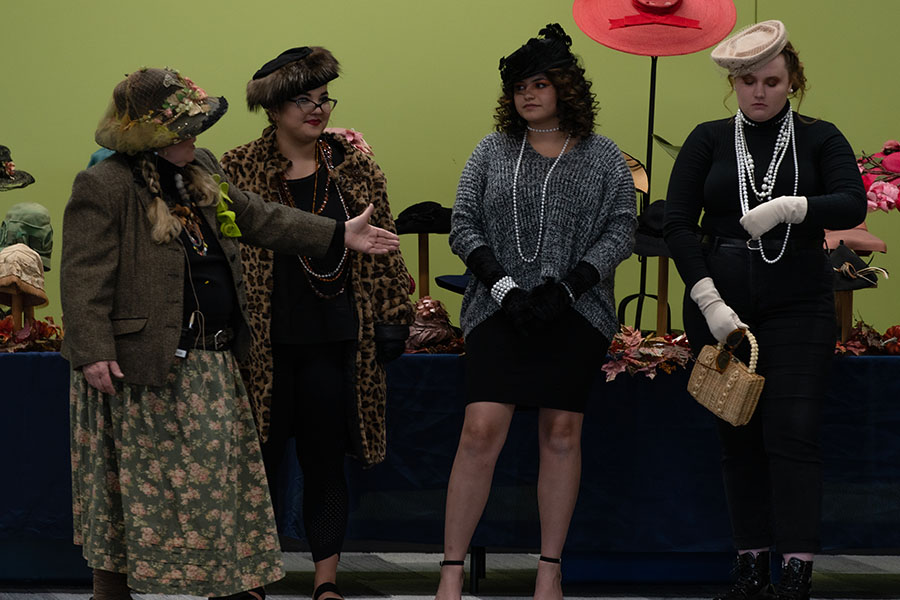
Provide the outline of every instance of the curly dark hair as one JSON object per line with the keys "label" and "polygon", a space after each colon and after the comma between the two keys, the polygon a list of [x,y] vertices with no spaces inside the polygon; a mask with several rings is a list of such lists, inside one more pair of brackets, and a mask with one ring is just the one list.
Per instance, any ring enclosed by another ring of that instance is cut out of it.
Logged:
{"label": "curly dark hair", "polygon": [[[561,130],[576,137],[585,137],[593,133],[598,107],[595,95],[591,90],[592,83],[584,77],[585,70],[577,64],[569,66],[548,69],[544,74],[553,85],[557,94],[557,108]],[[514,101],[514,82],[503,85],[494,118],[496,131],[514,135],[526,132],[527,122],[517,112]]]}

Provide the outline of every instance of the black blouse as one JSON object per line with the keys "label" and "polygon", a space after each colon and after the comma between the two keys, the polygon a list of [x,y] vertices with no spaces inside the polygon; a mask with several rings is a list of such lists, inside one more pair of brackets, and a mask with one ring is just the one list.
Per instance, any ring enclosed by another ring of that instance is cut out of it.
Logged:
{"label": "black blouse", "polygon": [[[336,281],[322,281],[306,271],[297,255],[275,253],[273,271],[272,316],[270,337],[273,343],[290,344],[304,344],[356,340],[358,336],[358,320],[352,298],[349,275],[353,253],[348,254],[341,276]],[[326,194],[324,182],[329,181],[326,168],[322,163],[317,174],[285,182],[296,209],[312,212],[313,206],[320,210]],[[343,245],[332,244],[324,256],[317,259],[304,258],[312,271],[322,274],[332,272],[339,263],[344,252]],[[319,214],[344,223],[347,219],[335,184],[332,180],[327,187],[327,202]],[[343,160],[342,148],[332,146],[335,166]]]}
{"label": "black blouse", "polygon": [[[185,250],[186,267],[183,288],[183,319],[182,328],[187,329],[193,314],[197,311],[203,315],[202,326],[206,335],[212,335],[222,329],[233,326],[237,315],[237,299],[230,266],[218,239],[217,233],[209,226],[204,218],[195,210],[207,249],[206,254],[202,255],[195,251],[186,231],[183,227],[179,238]],[[178,172],[187,178],[182,169],[160,158],[157,164],[164,199],[170,206],[175,203],[185,205],[175,185],[174,176]],[[195,317],[191,331],[193,336],[200,335],[200,326],[199,317]]]}

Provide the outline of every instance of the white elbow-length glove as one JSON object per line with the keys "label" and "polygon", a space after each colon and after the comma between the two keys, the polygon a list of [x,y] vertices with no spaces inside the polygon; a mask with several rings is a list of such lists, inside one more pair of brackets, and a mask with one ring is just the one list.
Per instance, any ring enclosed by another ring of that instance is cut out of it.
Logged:
{"label": "white elbow-length glove", "polygon": [[724,343],[728,335],[736,329],[748,329],[747,325],[741,321],[735,311],[725,304],[710,277],[706,277],[698,281],[691,289],[690,296],[697,304],[706,320],[711,333],[720,343]]}
{"label": "white elbow-length glove", "polygon": [[750,235],[751,239],[758,239],[764,234],[779,224],[783,223],[800,224],[806,217],[808,205],[807,198],[803,196],[780,196],[751,209],[740,219],[740,223]]}

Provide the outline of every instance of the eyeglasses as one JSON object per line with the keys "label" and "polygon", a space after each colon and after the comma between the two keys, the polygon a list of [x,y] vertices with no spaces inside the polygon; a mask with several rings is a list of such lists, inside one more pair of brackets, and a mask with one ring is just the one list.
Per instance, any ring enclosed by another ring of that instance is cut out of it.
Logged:
{"label": "eyeglasses", "polygon": [[317,103],[308,98],[302,97],[298,98],[290,99],[299,109],[306,113],[310,113],[319,108],[324,112],[328,113],[332,111],[338,102],[337,99],[329,98]]}
{"label": "eyeglasses", "polygon": [[715,363],[717,371],[721,373],[725,370],[729,363],[733,358],[733,353],[736,347],[742,342],[745,337],[746,330],[742,329],[735,329],[727,336],[722,348],[717,354]]}

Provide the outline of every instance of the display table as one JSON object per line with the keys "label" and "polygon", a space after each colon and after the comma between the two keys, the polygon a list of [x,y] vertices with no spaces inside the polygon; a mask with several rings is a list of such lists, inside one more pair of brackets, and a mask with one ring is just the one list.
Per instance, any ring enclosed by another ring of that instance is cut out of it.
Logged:
{"label": "display table", "polygon": [[[620,579],[634,577],[646,577],[648,561],[673,566],[686,555],[729,555],[731,546],[713,418],[686,394],[686,370],[650,379],[622,375],[607,385],[600,370],[585,417],[583,483],[567,544],[567,569],[585,560],[597,572],[604,565]],[[0,498],[0,579],[80,577],[87,574],[78,549],[71,545],[70,474],[68,447],[68,365],[57,353],[0,354],[5,419],[0,420],[0,462],[6,483]],[[389,365],[388,454],[386,462],[365,471],[348,460],[351,499],[348,538],[378,549],[379,543],[440,545],[443,534],[443,511],[447,481],[463,419],[462,359],[454,355],[407,355]],[[825,489],[822,533],[825,552],[900,552],[900,357],[857,357],[835,359],[825,411],[824,435]],[[498,464],[491,497],[474,539],[475,545],[537,551],[539,535],[535,491],[537,466],[536,411],[518,412]],[[292,536],[303,536],[297,513],[280,515],[281,531]],[[299,472],[287,473],[282,487],[289,496],[299,494]]]}

